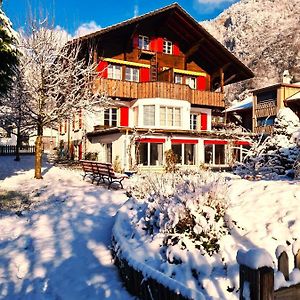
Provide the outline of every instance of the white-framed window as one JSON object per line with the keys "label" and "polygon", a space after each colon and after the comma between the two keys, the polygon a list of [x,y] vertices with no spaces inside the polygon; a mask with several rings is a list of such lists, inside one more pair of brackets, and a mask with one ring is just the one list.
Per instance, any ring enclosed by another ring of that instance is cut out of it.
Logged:
{"label": "white-framed window", "polygon": [[155,105],[143,105],[143,114],[144,126],[155,126]]}
{"label": "white-framed window", "polygon": [[122,80],[122,66],[113,64],[109,64],[108,67],[108,78],[113,79]]}
{"label": "white-framed window", "polygon": [[196,159],[196,145],[194,144],[172,144],[171,148],[174,154],[176,155],[177,163],[183,165],[195,165]]}
{"label": "white-framed window", "polygon": [[179,74],[175,74],[174,79],[174,83],[181,84],[183,83],[183,76]]}
{"label": "white-framed window", "polygon": [[209,164],[218,165],[224,165],[226,160],[225,155],[225,144],[206,144],[204,148],[205,163]]}
{"label": "white-framed window", "polygon": [[139,39],[138,44],[139,49],[149,50],[149,48],[150,42],[149,37],[141,35],[139,35]]}
{"label": "white-framed window", "polygon": [[179,107],[173,107],[161,106],[160,109],[160,124],[161,126],[176,127],[180,127],[181,125],[181,108]]}
{"label": "white-framed window", "polygon": [[163,150],[164,148],[163,143],[141,143],[138,145],[139,149],[139,154],[138,158],[139,164],[141,164],[145,166],[159,166],[163,165]]}
{"label": "white-framed window", "polygon": [[163,45],[163,53],[170,54],[172,54],[172,42],[167,40],[164,40]]}
{"label": "white-framed window", "polygon": [[104,125],[107,126],[112,127],[116,127],[117,125],[117,108],[109,108],[104,110]]}
{"label": "white-framed window", "polygon": [[130,67],[126,66],[125,71],[125,79],[126,81],[130,81],[139,82],[139,69],[134,67]]}
{"label": "white-framed window", "polygon": [[186,80],[186,84],[190,86],[191,89],[196,89],[197,85],[196,84],[196,78],[194,77],[187,77]]}
{"label": "white-framed window", "polygon": [[190,129],[193,130],[197,130],[198,128],[198,115],[196,114],[190,114]]}

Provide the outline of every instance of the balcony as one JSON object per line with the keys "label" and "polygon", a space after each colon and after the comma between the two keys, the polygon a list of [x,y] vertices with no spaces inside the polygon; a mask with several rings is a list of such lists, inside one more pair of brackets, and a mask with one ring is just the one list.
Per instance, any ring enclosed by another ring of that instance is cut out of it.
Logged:
{"label": "balcony", "polygon": [[187,85],[178,84],[166,82],[133,82],[116,80],[110,79],[98,78],[95,84],[95,88],[99,91],[105,92],[108,96],[112,97],[132,99],[145,98],[162,98],[182,100],[186,100],[193,104],[217,107],[224,107],[224,94],[222,93],[206,91],[201,91],[192,89]]}
{"label": "balcony", "polygon": [[274,128],[275,127],[271,125],[267,125],[265,126],[260,126],[254,127],[254,133],[259,134],[267,134],[269,135],[273,133]]}

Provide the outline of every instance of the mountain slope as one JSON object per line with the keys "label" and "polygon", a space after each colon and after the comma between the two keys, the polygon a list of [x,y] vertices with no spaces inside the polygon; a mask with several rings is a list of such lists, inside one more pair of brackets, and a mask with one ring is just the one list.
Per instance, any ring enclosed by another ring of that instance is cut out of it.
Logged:
{"label": "mountain slope", "polygon": [[205,28],[255,73],[255,78],[242,83],[232,85],[229,89],[235,96],[246,89],[259,88],[274,83],[281,82],[282,74],[284,70],[288,69],[296,81],[300,81],[300,9],[299,0],[242,0],[227,9],[215,19],[201,23]]}

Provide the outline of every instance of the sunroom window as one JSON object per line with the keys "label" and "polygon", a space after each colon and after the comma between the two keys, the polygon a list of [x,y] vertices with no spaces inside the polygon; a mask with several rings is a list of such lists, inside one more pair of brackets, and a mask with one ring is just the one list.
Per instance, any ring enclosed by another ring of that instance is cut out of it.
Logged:
{"label": "sunroom window", "polygon": [[145,166],[154,166],[163,165],[163,144],[161,143],[141,143],[138,145],[139,149],[139,164],[141,164]]}
{"label": "sunroom window", "polygon": [[155,124],[155,105],[144,105],[143,108],[143,114],[144,126],[154,126]]}
{"label": "sunroom window", "polygon": [[176,107],[171,107],[161,106],[160,109],[160,125],[163,126],[176,127],[180,127],[181,125],[181,109]]}

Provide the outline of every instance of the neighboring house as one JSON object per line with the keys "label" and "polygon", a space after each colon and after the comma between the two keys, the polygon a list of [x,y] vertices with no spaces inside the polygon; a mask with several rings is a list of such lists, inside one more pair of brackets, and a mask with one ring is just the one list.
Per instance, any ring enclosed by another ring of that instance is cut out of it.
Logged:
{"label": "neighboring house", "polygon": [[99,90],[106,92],[114,101],[111,107],[93,115],[82,112],[60,126],[61,139],[67,144],[74,158],[81,159],[86,152],[96,152],[100,161],[114,162],[118,158],[123,169],[130,169],[131,161],[145,167],[161,167],[165,162],[165,151],[171,148],[178,158],[178,163],[185,165],[199,165],[204,163],[222,166],[229,164],[233,145],[239,151],[249,143],[239,139],[231,140],[227,134],[212,130],[212,124],[224,121],[219,112],[224,110],[224,86],[253,77],[253,73],[224,47],[184,10],[177,3],[98,31],[72,41],[71,43],[81,42],[84,53],[90,53],[93,49],[93,57],[98,66],[97,69],[99,76],[94,86]]}
{"label": "neighboring house", "polygon": [[299,117],[299,107],[300,103],[299,99],[300,91],[300,83],[291,84],[289,83],[281,83],[254,90],[253,93],[253,110],[252,114],[253,120],[253,132],[258,133],[265,133],[270,134],[273,130],[275,119],[279,110],[284,107],[289,106]]}

